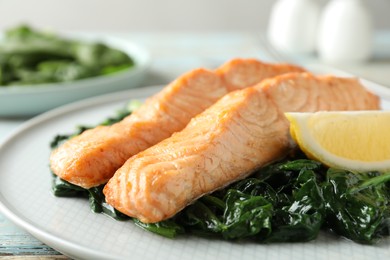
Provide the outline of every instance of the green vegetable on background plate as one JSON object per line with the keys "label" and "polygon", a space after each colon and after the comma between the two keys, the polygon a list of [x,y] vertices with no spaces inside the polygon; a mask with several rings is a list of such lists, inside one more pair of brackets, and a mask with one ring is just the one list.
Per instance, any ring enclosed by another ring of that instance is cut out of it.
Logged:
{"label": "green vegetable on background plate", "polygon": [[59,82],[65,82],[114,73],[133,67],[134,63],[133,59],[123,52],[117,49],[113,49],[102,43],[96,42],[85,42],[63,38],[56,35],[36,30],[24,25],[13,28],[6,31],[3,38],[0,43],[0,86],[22,85],[26,85]]}
{"label": "green vegetable on background plate", "polygon": [[[329,231],[359,243],[372,244],[378,241],[382,238],[390,235],[390,173],[382,174],[378,172],[356,173],[349,171],[327,168],[319,162],[308,159],[299,151],[282,161],[274,163],[259,170],[249,177],[201,198],[187,207],[171,219],[153,224],[146,224],[136,219],[132,219],[137,226],[149,231],[166,237],[173,238],[181,234],[192,234],[210,237],[218,237],[229,240],[248,239],[263,243],[282,242],[303,242],[315,239],[321,230]],[[52,189],[55,195],[65,197],[84,197],[89,198],[91,208],[94,212],[103,213],[119,220],[131,219],[116,210],[106,203],[102,191],[104,185],[87,190],[71,184],[53,175]],[[119,111],[117,115],[104,121],[101,125],[109,125],[119,121],[131,113],[135,103],[130,103],[127,109]],[[55,148],[65,140],[90,128],[81,126],[75,134],[58,136],[51,142],[51,147]]]}

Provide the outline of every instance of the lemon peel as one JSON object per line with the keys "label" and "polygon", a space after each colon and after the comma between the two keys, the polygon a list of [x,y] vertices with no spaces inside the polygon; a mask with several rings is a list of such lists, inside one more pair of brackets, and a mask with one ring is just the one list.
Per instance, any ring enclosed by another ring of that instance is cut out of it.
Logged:
{"label": "lemon peel", "polygon": [[344,169],[352,171],[380,171],[382,172],[390,170],[390,111],[344,111],[340,112],[326,112],[304,113],[294,112],[285,114],[290,123],[290,130],[291,136],[301,149],[308,157],[321,162],[330,167]]}

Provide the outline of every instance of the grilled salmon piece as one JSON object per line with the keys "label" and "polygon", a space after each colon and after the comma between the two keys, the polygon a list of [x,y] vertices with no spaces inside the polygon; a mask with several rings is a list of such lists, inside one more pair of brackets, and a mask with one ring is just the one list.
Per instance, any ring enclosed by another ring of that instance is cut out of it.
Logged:
{"label": "grilled salmon piece", "polygon": [[227,185],[232,182],[249,174],[257,167],[278,159],[285,155],[291,146],[288,135],[288,121],[273,102],[264,93],[253,88],[249,88],[242,91],[238,91],[228,94],[207,110],[193,119],[183,131],[174,134],[169,138],[129,159],[117,172],[104,188],[106,201],[120,211],[127,215],[136,217],[145,222],[157,222],[172,216],[191,202],[204,194]]}
{"label": "grilled salmon piece", "polygon": [[181,130],[187,125],[191,118],[200,113],[213,104],[220,98],[233,89],[248,87],[266,78],[290,71],[303,71],[300,67],[289,65],[275,65],[267,64],[251,59],[237,59],[223,65],[216,72],[204,69],[197,69],[185,74],[164,88],[161,92],[150,98],[136,111],[122,121],[111,126],[102,126],[86,131],[80,135],[71,139],[52,152],[50,159],[50,165],[53,172],[61,178],[76,185],[86,188],[97,186],[105,183],[112,177],[115,172],[128,158],[168,137],[173,133]]}
{"label": "grilled salmon piece", "polygon": [[132,157],[117,171],[104,188],[104,193],[109,204],[125,214],[137,218],[146,223],[161,221],[171,217],[198,198],[245,177],[257,169],[283,157],[293,147],[289,137],[289,126],[283,113],[287,111],[349,110],[370,109],[379,109],[379,99],[364,89],[357,80],[331,77],[316,77],[309,74],[299,73],[280,76],[263,82],[253,87],[229,93],[210,108],[191,120],[187,127],[156,145]]}

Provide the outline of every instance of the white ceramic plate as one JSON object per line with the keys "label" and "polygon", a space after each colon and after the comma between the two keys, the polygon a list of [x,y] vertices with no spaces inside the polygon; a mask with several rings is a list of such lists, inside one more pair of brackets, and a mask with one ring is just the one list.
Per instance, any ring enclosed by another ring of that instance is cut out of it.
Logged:
{"label": "white ceramic plate", "polygon": [[[358,244],[323,233],[314,241],[306,243],[289,243],[264,245],[251,242],[244,243],[185,236],[173,240],[161,237],[138,228],[130,221],[122,222],[116,221],[104,215],[91,213],[87,200],[72,198],[56,198],[51,193],[51,174],[47,165],[50,152],[49,143],[56,134],[73,132],[77,124],[96,124],[122,107],[130,99],[141,99],[158,91],[161,87],[152,87],[130,90],[125,92],[109,94],[75,103],[46,113],[27,122],[0,146],[0,210],[4,215],[42,241],[57,250],[73,258],[82,259],[165,259],[256,259],[260,258],[271,259],[373,259],[390,259],[390,238],[375,246],[367,246]],[[390,109],[390,101],[383,101],[384,108]]]}
{"label": "white ceramic plate", "polygon": [[135,65],[133,68],[109,75],[93,77],[69,82],[50,83],[46,84],[23,86],[0,87],[0,117],[10,117],[31,116],[74,101],[111,92],[120,91],[139,86],[142,81],[149,66],[150,60],[149,53],[143,48],[129,41],[118,38],[105,36],[101,37],[94,35],[72,33],[74,34],[66,34],[67,38],[72,38],[80,40],[93,42],[97,41],[105,43],[109,46],[120,49],[130,55],[135,60]]}

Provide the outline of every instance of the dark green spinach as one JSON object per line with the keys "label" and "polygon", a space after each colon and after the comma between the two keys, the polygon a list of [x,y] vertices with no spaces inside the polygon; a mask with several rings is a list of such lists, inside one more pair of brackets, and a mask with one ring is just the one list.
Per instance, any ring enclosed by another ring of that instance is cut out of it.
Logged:
{"label": "dark green spinach", "polygon": [[133,67],[134,63],[133,59],[123,52],[119,50],[111,48],[102,43],[96,42],[84,42],[62,38],[53,34],[36,30],[24,25],[9,29],[5,34],[0,45],[0,86],[21,85],[39,84],[43,83],[71,81],[84,78],[110,74]]}
{"label": "dark green spinach", "polygon": [[327,175],[327,179],[323,186],[323,191],[325,200],[326,216],[327,226],[336,233],[361,243],[373,243],[377,239],[384,235],[389,235],[390,225],[390,173],[385,174],[381,174],[377,172],[359,173],[354,173],[346,171],[333,169],[329,169]]}

